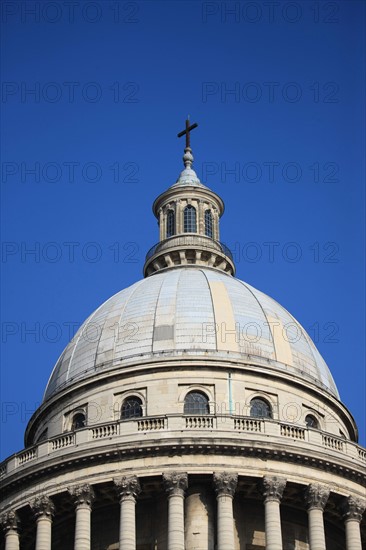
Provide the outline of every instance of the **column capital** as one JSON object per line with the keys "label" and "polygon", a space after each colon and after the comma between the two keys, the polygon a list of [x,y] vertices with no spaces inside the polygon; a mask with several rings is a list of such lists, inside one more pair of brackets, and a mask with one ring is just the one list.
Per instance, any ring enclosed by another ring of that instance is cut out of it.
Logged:
{"label": "column capital", "polygon": [[137,476],[123,476],[119,478],[116,478],[113,480],[120,499],[121,500],[132,497],[136,500],[141,491],[140,483]]}
{"label": "column capital", "polygon": [[265,501],[275,501],[280,502],[282,498],[285,487],[287,482],[285,478],[274,476],[273,477],[269,476],[264,476],[261,482],[259,487],[261,492],[264,497]]}
{"label": "column capital", "polygon": [[306,505],[308,510],[314,509],[318,509],[323,511],[328,500],[330,492],[330,488],[321,484],[313,483],[308,486],[305,491],[305,495],[304,496]]}
{"label": "column capital", "polygon": [[233,473],[225,472],[215,472],[213,475],[214,486],[217,496],[226,495],[233,497],[235,493],[237,485],[238,479],[238,475]]}
{"label": "column capital", "polygon": [[168,493],[168,496],[175,495],[179,495],[183,496],[185,491],[188,486],[188,473],[173,472],[169,474],[163,474],[163,480],[166,492]]}
{"label": "column capital", "polygon": [[55,512],[55,507],[51,499],[45,495],[40,497],[35,498],[30,504],[33,512],[37,520],[38,519],[43,517],[51,519]]}
{"label": "column capital", "polygon": [[93,488],[88,484],[82,484],[74,486],[68,488],[68,492],[72,497],[74,501],[75,506],[77,507],[81,505],[88,505],[90,508],[95,498],[95,494]]}
{"label": "column capital", "polygon": [[8,512],[4,512],[0,517],[0,523],[2,527],[5,532],[12,530],[13,530],[17,531],[19,527],[19,519],[15,511],[9,511]]}
{"label": "column capital", "polygon": [[350,496],[344,498],[341,503],[340,508],[344,521],[351,520],[355,520],[359,522],[361,521],[363,513],[366,507],[366,501],[360,498],[352,497],[354,496]]}

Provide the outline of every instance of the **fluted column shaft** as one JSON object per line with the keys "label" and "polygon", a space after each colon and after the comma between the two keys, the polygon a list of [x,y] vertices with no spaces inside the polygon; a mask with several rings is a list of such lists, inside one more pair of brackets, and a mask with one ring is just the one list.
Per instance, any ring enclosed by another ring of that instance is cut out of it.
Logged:
{"label": "fluted column shaft", "polygon": [[166,237],[166,231],[165,222],[162,209],[160,209],[159,212],[159,240],[161,241],[165,239]]}
{"label": "fluted column shaft", "polygon": [[37,518],[37,526],[36,543],[35,550],[51,550],[52,523],[52,518],[47,516],[43,515]]}
{"label": "fluted column shaft", "polygon": [[91,544],[91,506],[85,503],[82,503],[76,506],[76,512],[75,537],[74,550],[90,550]]}
{"label": "fluted column shaft", "polygon": [[265,516],[265,526],[266,550],[282,550],[282,535],[280,509],[280,503],[286,483],[285,479],[277,477],[271,477],[265,476],[262,481],[261,490],[264,496]]}
{"label": "fluted column shaft", "polygon": [[74,500],[76,513],[75,523],[75,527],[74,550],[90,550],[91,546],[91,517],[92,503],[95,497],[93,489],[90,485],[86,484],[83,485],[75,486],[69,489],[69,491]]}
{"label": "fluted column shaft", "polygon": [[3,527],[5,531],[5,550],[19,550],[19,538],[18,527],[19,521],[16,513],[12,511],[5,513],[0,517],[0,522]]}
{"label": "fluted column shaft", "polygon": [[176,234],[180,235],[179,234],[183,233],[183,208],[182,203],[179,199],[176,204]]}
{"label": "fluted column shaft", "polygon": [[17,531],[13,529],[10,529],[6,532],[5,537],[5,550],[19,550],[19,535]]}
{"label": "fluted column shaft", "polygon": [[168,506],[168,550],[184,550],[184,494],[176,492],[169,495],[168,498],[169,505]]}
{"label": "fluted column shaft", "polygon": [[188,476],[184,473],[173,472],[172,474],[164,474],[163,478],[168,497],[168,550],[184,550],[185,546],[184,521],[184,493],[188,485]]}
{"label": "fluted column shaft", "polygon": [[116,486],[120,497],[120,519],[119,542],[119,550],[136,550],[136,515],[135,511],[136,505],[136,500],[141,490],[139,482],[136,476],[131,476],[113,480]]}
{"label": "fluted column shaft", "polygon": [[119,538],[120,542],[120,550],[136,550],[136,521],[135,514],[136,500],[133,495],[128,495],[122,497],[120,501],[120,534]]}
{"label": "fluted column shaft", "polygon": [[265,500],[265,524],[266,546],[266,550],[282,550],[282,534],[281,529],[280,506],[280,501],[270,498]]}
{"label": "fluted column shaft", "polygon": [[320,508],[313,508],[308,510],[309,534],[310,550],[326,550],[325,535],[324,529],[323,512]]}
{"label": "fluted column shaft", "polygon": [[341,509],[345,523],[346,545],[346,550],[362,550],[362,545],[360,528],[360,524],[364,510],[365,512],[366,503],[364,500],[350,496],[350,497],[344,499],[341,505]]}
{"label": "fluted column shaft", "polygon": [[35,550],[51,550],[52,532],[52,517],[54,513],[54,506],[51,500],[45,496],[36,498],[31,504],[31,507],[35,515],[37,524],[36,539]]}
{"label": "fluted column shaft", "polygon": [[309,534],[310,550],[326,550],[326,544],[324,526],[323,511],[328,500],[330,491],[328,487],[317,484],[310,484],[305,491],[305,500],[308,512]]}
{"label": "fluted column shaft", "polygon": [[362,550],[362,544],[360,530],[360,522],[353,519],[349,519],[345,521],[346,545],[346,550]]}
{"label": "fluted column shaft", "polygon": [[237,484],[238,476],[234,474],[223,472],[214,474],[214,485],[217,497],[217,532],[218,550],[234,549],[235,546],[233,508],[233,499]]}

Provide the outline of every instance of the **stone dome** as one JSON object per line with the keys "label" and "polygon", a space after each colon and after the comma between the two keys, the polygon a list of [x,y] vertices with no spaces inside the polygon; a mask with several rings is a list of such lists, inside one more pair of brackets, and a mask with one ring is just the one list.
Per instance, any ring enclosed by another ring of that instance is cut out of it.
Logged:
{"label": "stone dome", "polygon": [[143,361],[151,362],[171,357],[195,357],[249,363],[255,370],[255,365],[264,366],[275,372],[287,373],[298,379],[306,380],[338,397],[337,389],[329,369],[309,336],[300,324],[276,301],[244,282],[213,268],[194,265],[164,269],[119,292],[104,303],[85,321],[60,357],[52,373],[44,395],[45,400],[64,388],[83,379],[90,379],[94,375]]}

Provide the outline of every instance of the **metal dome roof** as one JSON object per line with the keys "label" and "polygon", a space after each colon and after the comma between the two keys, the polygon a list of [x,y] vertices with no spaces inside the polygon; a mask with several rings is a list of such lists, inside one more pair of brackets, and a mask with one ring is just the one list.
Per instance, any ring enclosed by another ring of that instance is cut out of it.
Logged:
{"label": "metal dome roof", "polygon": [[201,357],[253,362],[259,361],[266,362],[273,369],[288,373],[316,384],[337,397],[338,392],[328,367],[305,330],[284,308],[271,298],[247,284],[218,270],[196,266],[166,269],[138,282],[114,295],[96,310],[83,324],[65,349],[54,368],[45,392],[45,399],[82,379],[90,379],[93,375],[142,360],[153,360],[171,357]]}

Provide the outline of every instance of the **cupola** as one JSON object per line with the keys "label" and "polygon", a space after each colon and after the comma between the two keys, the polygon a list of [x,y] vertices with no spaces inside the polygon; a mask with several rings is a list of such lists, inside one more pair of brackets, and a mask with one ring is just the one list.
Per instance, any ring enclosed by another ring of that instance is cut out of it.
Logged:
{"label": "cupola", "polygon": [[186,145],[183,158],[184,168],[175,184],[157,197],[153,204],[153,212],[158,220],[159,228],[159,242],[152,247],[147,253],[144,267],[144,275],[148,276],[158,271],[184,265],[199,265],[218,269],[230,275],[235,275],[235,266],[231,252],[220,240],[220,232],[219,221],[224,211],[224,204],[221,198],[201,182],[192,167],[194,158],[190,144],[190,132],[197,127],[196,123],[191,125],[188,117],[185,130],[179,133],[178,137],[185,135]]}

